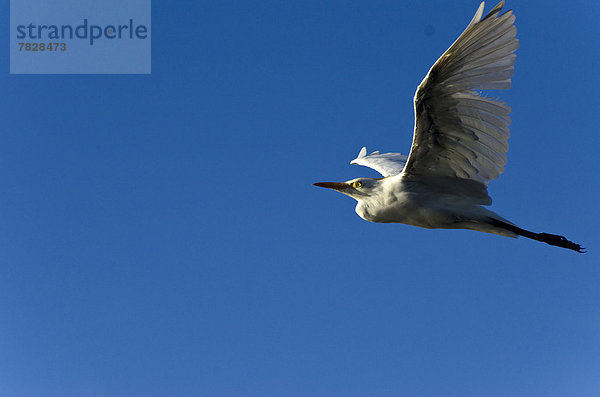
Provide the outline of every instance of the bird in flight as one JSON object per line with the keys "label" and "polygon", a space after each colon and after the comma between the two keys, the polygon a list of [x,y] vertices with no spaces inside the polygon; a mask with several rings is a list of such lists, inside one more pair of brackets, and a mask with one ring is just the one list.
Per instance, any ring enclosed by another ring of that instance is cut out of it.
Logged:
{"label": "bird in flight", "polygon": [[483,18],[483,1],[467,28],[431,68],[417,89],[414,99],[415,123],[412,146],[408,157],[398,153],[381,154],[377,151],[368,155],[365,147],[351,163],[369,167],[382,174],[383,178],[358,178],[343,182],[318,182],[315,186],[334,189],[357,200],[356,213],[364,219],[373,222],[397,222],[425,228],[468,229],[515,238],[521,236],[582,253],[586,251],[581,246],[559,235],[532,232],[521,228],[485,207],[490,205],[492,201],[487,191],[489,181],[497,178],[504,170],[507,158],[510,117],[510,108],[502,102],[483,96],[476,90],[491,89],[509,89],[518,45],[516,37],[515,16],[510,11],[500,14],[505,1],[501,1]]}

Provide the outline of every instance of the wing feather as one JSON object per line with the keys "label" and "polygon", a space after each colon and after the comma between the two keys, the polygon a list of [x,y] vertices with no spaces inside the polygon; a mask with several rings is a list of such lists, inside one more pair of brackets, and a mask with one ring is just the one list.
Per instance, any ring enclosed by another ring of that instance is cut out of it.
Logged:
{"label": "wing feather", "polygon": [[401,173],[407,161],[407,156],[397,153],[388,153],[380,154],[378,150],[368,155],[366,147],[363,147],[356,159],[352,160],[350,164],[362,165],[374,169],[385,177],[397,175]]}
{"label": "wing feather", "polygon": [[475,202],[486,205],[491,203],[486,187],[489,181],[495,179],[503,172],[507,158],[510,118],[510,107],[499,101],[485,97],[475,90],[490,89],[506,89],[510,87],[518,45],[516,35],[515,18],[510,10],[499,16],[504,1],[497,5],[482,19],[484,3],[480,5],[474,17],[465,30],[446,52],[438,59],[417,89],[415,96],[415,128],[412,147],[401,177],[407,180],[417,180],[431,184],[442,184],[448,189],[448,193],[471,197]]}

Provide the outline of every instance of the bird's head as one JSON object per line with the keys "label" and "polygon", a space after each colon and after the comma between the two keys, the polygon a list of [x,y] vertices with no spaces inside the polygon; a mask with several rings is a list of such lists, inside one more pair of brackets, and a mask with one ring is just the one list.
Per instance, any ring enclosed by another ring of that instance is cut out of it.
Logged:
{"label": "bird's head", "polygon": [[380,188],[382,178],[358,178],[343,182],[320,182],[312,184],[315,186],[332,189],[349,196],[359,201],[374,195]]}

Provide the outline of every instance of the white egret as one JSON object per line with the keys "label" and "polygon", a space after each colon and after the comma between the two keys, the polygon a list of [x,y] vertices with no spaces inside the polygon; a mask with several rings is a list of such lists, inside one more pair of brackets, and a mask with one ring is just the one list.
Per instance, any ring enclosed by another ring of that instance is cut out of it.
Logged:
{"label": "white egret", "polygon": [[313,185],[336,190],[357,200],[356,213],[364,219],[373,222],[397,222],[425,228],[468,229],[511,237],[521,236],[579,252],[585,252],[581,246],[559,235],[531,232],[523,229],[484,207],[490,205],[492,201],[487,191],[489,181],[497,178],[504,170],[507,158],[510,117],[510,108],[502,102],[483,96],[475,90],[490,89],[509,89],[518,45],[516,37],[515,17],[510,10],[500,15],[503,0],[482,19],[484,5],[483,1],[467,28],[442,56],[437,60],[417,89],[414,99],[415,123],[412,147],[408,157],[397,153],[374,153],[368,155],[365,147],[351,163],[370,167],[382,174],[384,178],[358,178],[341,183],[321,182]]}

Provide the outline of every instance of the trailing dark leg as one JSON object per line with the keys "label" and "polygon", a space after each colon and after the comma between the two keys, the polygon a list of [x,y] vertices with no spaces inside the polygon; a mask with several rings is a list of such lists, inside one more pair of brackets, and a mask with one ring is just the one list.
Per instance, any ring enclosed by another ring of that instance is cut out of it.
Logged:
{"label": "trailing dark leg", "polygon": [[522,229],[516,226],[493,218],[489,218],[493,225],[512,232],[520,236],[526,237],[534,240],[546,243],[550,245],[556,246],[569,249],[581,253],[586,253],[585,249],[580,245],[570,241],[563,236],[546,233],[536,233]]}

